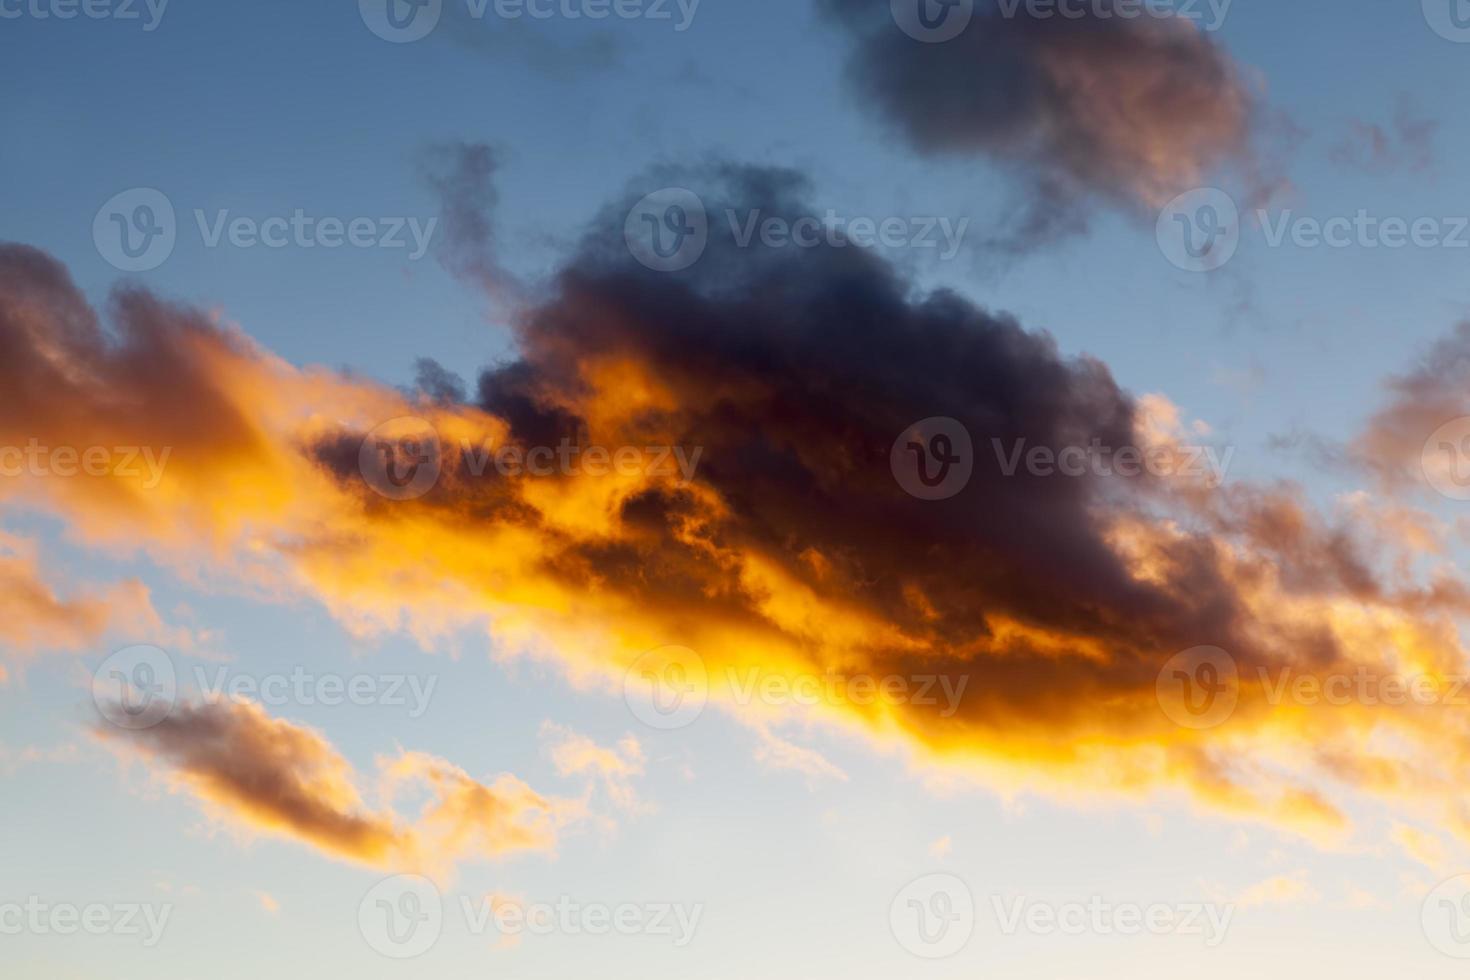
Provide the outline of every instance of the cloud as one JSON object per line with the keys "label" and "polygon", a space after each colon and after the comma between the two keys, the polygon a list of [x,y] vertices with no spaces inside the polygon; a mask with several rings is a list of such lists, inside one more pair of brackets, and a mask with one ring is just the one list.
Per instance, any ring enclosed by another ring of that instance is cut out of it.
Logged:
{"label": "cloud", "polygon": [[[502,652],[550,658],[581,684],[614,688],[642,653],[676,643],[698,652],[715,706],[736,710],[731,678],[753,669],[783,678],[938,680],[929,698],[888,696],[789,706],[781,711],[907,751],[916,765],[976,779],[1003,791],[1128,800],[1176,793],[1217,812],[1269,822],[1325,841],[1350,830],[1349,805],[1360,796],[1470,835],[1460,792],[1470,758],[1464,713],[1411,706],[1309,704],[1269,697],[1278,677],[1416,673],[1447,679],[1465,667],[1455,621],[1470,605],[1452,569],[1428,583],[1413,578],[1392,535],[1363,535],[1357,514],[1321,514],[1292,486],[1088,471],[1074,478],[1003,465],[1014,448],[1131,447],[1177,465],[1203,437],[1164,399],[1127,393],[1096,358],[1064,354],[1052,338],[946,291],[924,293],[883,259],[855,247],[742,248],[714,226],[703,258],[680,274],[653,273],[630,257],[622,232],[636,189],[598,215],[581,245],[515,320],[519,358],[480,374],[470,403],[408,393],[323,369],[291,367],[205,315],[126,288],[111,303],[118,337],[106,336],[58,263],[24,246],[0,248],[0,383],[15,379],[21,412],[3,435],[86,433],[176,448],[162,481],[148,491],[125,480],[64,487],[46,496],[22,479],[9,491],[65,518],[82,544],[128,544],[175,566],[318,598],[354,632],[409,630],[425,645],[462,628],[491,628]],[[896,480],[889,451],[917,421],[944,416],[972,434],[974,471],[961,492],[943,501],[916,500]],[[1227,650],[1240,674],[1235,712],[1217,728],[1181,727],[1160,707],[1159,674],[1175,654],[1204,644]],[[361,446],[381,423],[418,415],[438,433],[437,480],[419,497],[392,500],[365,481]],[[556,448],[565,437],[572,446],[699,449],[698,469],[475,471],[475,447]],[[784,217],[814,213],[799,174],[723,165],[682,174],[714,214],[730,207]],[[405,826],[306,794],[278,823],[356,853],[400,853]],[[417,757],[404,767],[453,802],[429,823],[454,828],[480,792],[451,768]],[[519,846],[539,846],[559,818],[508,784],[501,790],[544,819]],[[459,846],[490,852],[494,843],[469,822]],[[232,785],[207,767],[198,778],[220,795]],[[771,759],[815,762],[768,745]]]}
{"label": "cloud", "polygon": [[[39,566],[37,547],[34,541],[0,531],[0,654],[21,659],[40,651],[78,651],[93,648],[107,633],[123,633],[186,644],[192,642],[189,632],[167,626],[153,607],[148,589],[138,580],[128,580],[99,590],[63,597],[46,581]],[[0,682],[9,677],[5,666],[0,663]]]}
{"label": "cloud", "polygon": [[[104,739],[119,741],[164,767],[178,788],[198,798],[216,815],[245,828],[306,843],[329,855],[380,868],[444,873],[463,860],[501,857],[520,852],[552,852],[559,828],[582,815],[580,804],[541,796],[513,776],[505,773],[487,786],[446,762],[423,753],[407,752],[378,761],[383,782],[382,805],[374,810],[363,803],[354,769],[322,735],[312,729],[269,716],[259,705],[241,701],[211,701],[179,705],[154,727],[129,731],[100,725],[95,731]],[[408,822],[391,809],[395,798],[414,788],[426,788],[428,797],[416,819]]]}
{"label": "cloud", "polygon": [[1320,901],[1322,895],[1310,884],[1306,870],[1299,870],[1290,874],[1278,875],[1247,887],[1235,897],[1234,904],[1242,908],[1307,904]]}
{"label": "cloud", "polygon": [[1372,174],[1382,174],[1402,168],[1410,173],[1421,173],[1429,169],[1434,161],[1434,139],[1440,127],[1439,122],[1418,116],[1411,100],[1405,97],[1400,99],[1391,122],[1387,125],[1355,118],[1348,121],[1348,131],[1330,150],[1330,159],[1339,165]]}
{"label": "cloud", "polygon": [[794,771],[805,776],[809,786],[822,779],[830,779],[845,782],[849,779],[847,773],[814,749],[796,744],[776,734],[768,725],[756,724],[755,729],[760,740],[755,755],[757,761],[773,769]]}
{"label": "cloud", "polygon": [[974,18],[958,36],[941,43],[922,43],[899,30],[886,5],[859,0],[820,0],[820,8],[849,34],[852,44],[846,74],[859,99],[916,152],[932,158],[990,158],[1025,176],[1035,190],[1014,234],[1017,244],[1040,241],[1061,230],[1081,227],[1080,199],[1093,194],[1129,209],[1155,208],[1181,192],[1199,186],[1211,172],[1224,165],[1251,166],[1249,145],[1254,100],[1234,62],[1190,20],[1177,17],[1120,17],[1108,3],[1071,17],[1005,16],[996,5],[978,2]]}
{"label": "cloud", "polygon": [[559,775],[591,775],[598,778],[614,805],[622,811],[645,812],[649,808],[640,799],[631,781],[645,773],[644,750],[636,737],[628,734],[613,747],[605,747],[566,727],[547,722],[542,727],[541,736],[547,740],[552,761]]}

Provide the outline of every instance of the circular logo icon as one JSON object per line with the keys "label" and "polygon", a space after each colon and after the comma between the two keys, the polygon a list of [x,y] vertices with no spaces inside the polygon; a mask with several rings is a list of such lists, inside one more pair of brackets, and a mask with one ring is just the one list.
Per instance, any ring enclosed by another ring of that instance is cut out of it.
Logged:
{"label": "circular logo icon", "polygon": [[422,497],[436,485],[442,470],[441,442],[436,429],[426,420],[412,415],[390,420],[374,428],[363,441],[359,454],[359,468],[367,484],[380,495],[396,501],[404,501]]}
{"label": "circular logo icon", "polygon": [[1442,496],[1459,501],[1470,500],[1470,416],[1461,416],[1440,426],[1426,441],[1421,452],[1421,468],[1427,482]]}
{"label": "circular logo icon", "polygon": [[1421,907],[1421,926],[1426,937],[1434,948],[1444,955],[1461,959],[1470,959],[1470,874],[1462,874],[1441,882],[1426,897]]}
{"label": "circular logo icon", "polygon": [[691,191],[683,188],[664,188],[642,198],[630,211],[625,222],[625,241],[632,255],[643,265],[656,271],[667,272],[679,271],[693,265],[702,255],[708,243],[708,216],[701,199]]}
{"label": "circular logo icon", "polygon": [[1427,23],[1435,33],[1448,40],[1458,43],[1470,43],[1470,4],[1463,0],[1422,0],[1422,9]]}
{"label": "circular logo icon", "polygon": [[435,29],[442,15],[443,0],[359,0],[359,10],[363,21],[372,33],[384,40],[394,43],[408,43],[422,39]]}
{"label": "circular logo icon", "polygon": [[1218,188],[1200,188],[1178,195],[1162,209],[1156,225],[1156,237],[1160,250],[1169,262],[1178,268],[1192,272],[1208,272],[1223,267],[1234,255],[1240,242],[1240,223],[1238,207],[1230,196]]}
{"label": "circular logo icon", "polygon": [[162,192],[152,188],[132,188],[116,194],[101,207],[94,218],[93,229],[94,244],[102,258],[117,269],[126,272],[141,272],[157,268],[170,256],[176,243],[177,229],[175,212],[171,202]]}
{"label": "circular logo icon", "polygon": [[894,21],[903,32],[916,40],[927,43],[942,43],[959,36],[969,24],[974,14],[974,0],[891,0],[890,5]]}
{"label": "circular logo icon", "polygon": [[1177,653],[1166,662],[1156,678],[1156,696],[1161,707],[1170,720],[1183,727],[1200,730],[1214,727],[1226,721],[1234,711],[1239,697],[1239,674],[1234,658],[1223,649],[1212,646],[1199,646]]}
{"label": "circular logo icon", "polygon": [[932,501],[950,498],[961,492],[972,478],[974,464],[973,442],[967,429],[957,420],[946,417],[932,417],[916,423],[899,435],[890,450],[890,464],[893,475],[902,489],[916,498]]}
{"label": "circular logo icon", "polygon": [[433,947],[441,934],[443,923],[442,897],[434,883],[425,877],[414,874],[400,874],[384,879],[368,891],[359,904],[358,921],[360,933],[373,950],[386,957],[404,959],[420,956]]}
{"label": "circular logo icon", "polygon": [[707,670],[702,659],[695,651],[683,646],[669,645],[645,652],[635,659],[624,675],[624,699],[633,715],[652,729],[671,730],[682,728],[694,722],[707,704],[709,687]]}
{"label": "circular logo icon", "polygon": [[171,712],[177,700],[177,680],[173,662],[165,651],[153,645],[135,645],[114,652],[99,665],[92,678],[92,694],[95,705],[104,719],[120,728],[136,730],[149,728],[164,720]]}
{"label": "circular logo icon", "polygon": [[952,956],[964,948],[972,936],[976,922],[974,899],[966,883],[953,874],[937,873],[921,877],[911,882],[898,892],[890,906],[890,928],[895,938],[904,949],[916,956],[928,959],[938,959]]}

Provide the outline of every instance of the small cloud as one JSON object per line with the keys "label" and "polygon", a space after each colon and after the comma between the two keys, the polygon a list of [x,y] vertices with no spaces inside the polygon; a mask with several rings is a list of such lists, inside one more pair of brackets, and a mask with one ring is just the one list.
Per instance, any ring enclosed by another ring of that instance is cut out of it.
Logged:
{"label": "small cloud", "polygon": [[1242,908],[1307,904],[1319,902],[1322,895],[1307,881],[1307,873],[1303,868],[1289,874],[1277,875],[1248,887],[1236,896],[1233,903]]}
{"label": "small cloud", "polygon": [[274,915],[278,914],[280,910],[279,902],[268,892],[258,890],[253,893],[259,902],[262,909],[269,914]]}
{"label": "small cloud", "polygon": [[937,859],[941,859],[947,857],[951,853],[953,844],[951,836],[945,835],[932,842],[929,848],[929,852],[930,856]]}

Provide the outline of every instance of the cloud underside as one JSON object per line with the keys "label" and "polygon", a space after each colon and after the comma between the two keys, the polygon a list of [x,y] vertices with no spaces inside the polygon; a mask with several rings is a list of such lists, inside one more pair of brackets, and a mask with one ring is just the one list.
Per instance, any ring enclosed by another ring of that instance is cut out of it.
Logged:
{"label": "cloud underside", "polygon": [[[400,752],[396,757],[379,759],[379,806],[370,809],[364,802],[358,777],[349,763],[317,731],[269,716],[259,705],[232,700],[180,704],[156,726],[135,731],[98,727],[99,737],[121,742],[154,762],[176,788],[199,799],[217,816],[244,829],[297,840],[332,856],[380,868],[448,874],[461,861],[496,858],[523,852],[553,852],[562,828],[586,815],[584,801],[544,797],[508,773],[485,785],[443,759],[417,752]],[[392,806],[404,795],[420,795],[425,801],[416,817],[405,819]]]}
{"label": "cloud underside", "polygon": [[[992,446],[1142,446],[1180,455],[1184,429],[1166,400],[1125,393],[1098,360],[1064,357],[1050,338],[945,292],[922,295],[893,268],[857,248],[739,249],[717,235],[698,264],[672,276],[637,266],[621,242],[628,201],[608,208],[550,285],[517,319],[520,358],[482,374],[466,402],[447,381],[422,398],[329,370],[294,368],[211,316],[127,287],[112,296],[109,335],[56,261],[26,246],[0,248],[0,440],[173,447],[157,487],[126,478],[6,482],[4,507],[44,507],[64,518],[79,541],[140,549],[191,574],[204,567],[252,587],[317,597],[355,632],[407,629],[425,641],[489,623],[499,645],[553,658],[576,678],[613,684],[638,654],[674,643],[697,651],[708,668],[715,702],[736,711],[728,679],[752,669],[781,676],[943,677],[965,693],[956,706],[880,699],[790,709],[1000,786],[1078,795],[1182,792],[1208,807],[1320,834],[1347,829],[1346,802],[1360,794],[1464,832],[1465,714],[1452,710],[1268,703],[1261,671],[1318,675],[1355,669],[1448,675],[1464,665],[1455,626],[1467,593],[1451,569],[1414,579],[1404,570],[1415,546],[1376,523],[1373,510],[1321,516],[1293,488],[1234,482],[1218,491],[1190,478],[1003,475]],[[672,469],[597,476],[474,474],[461,446],[556,445],[563,436],[601,447],[677,446],[702,452],[692,481]],[[957,497],[928,503],[905,494],[889,469],[892,442],[917,420],[938,416],[959,420],[976,439],[975,475]],[[1240,705],[1226,724],[1200,732],[1175,725],[1160,708],[1155,680],[1173,654],[1205,643],[1228,650],[1241,668]],[[442,476],[424,497],[395,502],[372,491],[357,468],[364,435],[386,420],[413,414],[431,421],[443,441]],[[707,205],[810,214],[793,174],[725,167],[702,176]],[[399,848],[398,831],[330,809],[304,816],[298,832],[357,839],[353,853]],[[220,795],[231,784],[200,775]]]}

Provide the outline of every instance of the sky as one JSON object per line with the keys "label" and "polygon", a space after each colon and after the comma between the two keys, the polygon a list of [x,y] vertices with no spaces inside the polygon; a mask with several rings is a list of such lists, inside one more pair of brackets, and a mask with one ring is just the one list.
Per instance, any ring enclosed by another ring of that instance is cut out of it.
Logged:
{"label": "sky", "polygon": [[1034,977],[1458,975],[1470,953],[1470,815],[1458,790],[1470,772],[1464,559],[1470,539],[1470,197],[1453,171],[1470,138],[1447,102],[1470,70],[1470,8],[1461,1],[1084,0],[370,0],[226,7],[187,0],[0,0],[0,538],[0,956],[14,977],[517,976]]}

